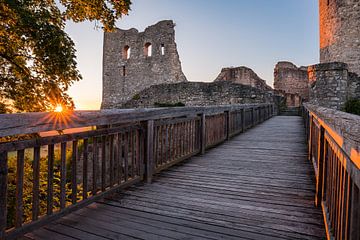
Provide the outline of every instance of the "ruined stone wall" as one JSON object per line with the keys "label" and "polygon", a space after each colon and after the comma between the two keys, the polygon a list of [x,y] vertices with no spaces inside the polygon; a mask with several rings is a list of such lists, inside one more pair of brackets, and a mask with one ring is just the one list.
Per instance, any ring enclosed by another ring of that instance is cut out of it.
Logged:
{"label": "ruined stone wall", "polygon": [[309,75],[310,87],[310,103],[318,105],[325,107],[341,110],[344,106],[346,100],[350,98],[349,77],[348,68],[346,64],[338,62],[328,63],[314,65],[309,67],[308,71]]}
{"label": "ruined stone wall", "polygon": [[220,82],[207,83],[203,82],[188,82],[173,84],[165,84],[155,85],[137,94],[130,100],[121,107],[126,108],[156,107],[155,103],[170,104],[182,103],[188,106],[226,105],[229,104],[258,103],[264,103],[273,102],[273,91],[264,91],[244,85],[222,81]]}
{"label": "ruined stone wall", "polygon": [[360,4],[359,0],[319,0],[320,20],[320,63],[333,62],[343,62],[348,64],[350,73],[351,71],[360,75]]}
{"label": "ruined stone wall", "polygon": [[278,97],[282,97],[287,108],[288,107],[300,107],[303,101],[303,99],[299,94],[295,93],[289,93],[282,90],[274,90],[274,94],[278,96]]}
{"label": "ruined stone wall", "polygon": [[297,66],[290,62],[278,62],[275,67],[274,72],[274,89],[277,90],[283,91],[283,92],[301,96],[306,102],[309,97],[308,74],[307,67],[302,67],[298,68]]}
{"label": "ruined stone wall", "polygon": [[103,61],[103,90],[102,109],[113,108],[129,100],[135,94],[152,85],[164,83],[175,83],[187,81],[182,71],[175,41],[175,24],[170,20],[166,20],[158,23],[145,29],[145,31],[140,33],[134,28],[127,30],[117,29],[113,32],[108,32],[104,33]]}
{"label": "ruined stone wall", "polygon": [[215,80],[215,82],[220,81],[229,81],[235,83],[246,85],[263,90],[271,90],[272,88],[266,84],[266,81],[260,78],[252,69],[242,66],[240,67],[232,68],[223,68],[218,76]]}

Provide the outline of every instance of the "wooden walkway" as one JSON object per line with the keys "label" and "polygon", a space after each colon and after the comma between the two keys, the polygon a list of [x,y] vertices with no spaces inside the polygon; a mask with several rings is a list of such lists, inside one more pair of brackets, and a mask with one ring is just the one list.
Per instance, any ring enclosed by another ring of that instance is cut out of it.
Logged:
{"label": "wooden walkway", "polygon": [[314,207],[314,178],[311,164],[306,159],[307,151],[302,121],[301,117],[277,116],[236,137],[220,146],[210,150],[204,155],[193,158],[158,175],[152,184],[134,186],[125,191],[66,216],[55,222],[26,235],[30,239],[173,239],[326,239],[321,210]]}

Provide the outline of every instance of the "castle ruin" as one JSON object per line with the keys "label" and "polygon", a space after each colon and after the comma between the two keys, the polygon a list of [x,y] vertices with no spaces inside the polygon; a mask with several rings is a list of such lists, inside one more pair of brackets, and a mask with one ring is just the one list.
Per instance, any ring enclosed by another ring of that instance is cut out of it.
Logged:
{"label": "castle ruin", "polygon": [[[307,67],[299,67],[289,62],[279,62],[274,68],[274,89],[267,85],[265,80],[261,79],[255,72],[246,67],[236,67],[224,68],[212,84],[188,83],[182,71],[178,53],[176,49],[174,23],[170,20],[162,21],[145,29],[145,31],[140,33],[135,29],[125,30],[117,29],[111,33],[104,34],[103,81],[103,97],[102,108],[143,107],[152,107],[155,102],[160,100],[164,102],[180,101],[188,105],[200,104],[224,104],[272,101],[277,98],[285,99],[286,106],[297,107],[304,101],[308,101],[328,107],[342,109],[346,101],[353,98],[360,98],[360,36],[360,5],[359,0],[319,0],[320,24],[320,64]],[[267,95],[268,91],[274,96],[273,100]]]}
{"label": "castle ruin", "polygon": [[337,62],[343,62],[348,64],[349,71],[360,75],[360,4],[359,0],[319,0],[320,28],[320,63]]}
{"label": "castle ruin", "polygon": [[223,68],[218,76],[215,80],[215,82],[218,81],[229,81],[231,82],[249,86],[260,89],[265,91],[270,90],[272,90],[272,88],[266,84],[266,81],[260,78],[252,69],[242,66],[241,67],[237,67]]}
{"label": "castle ruin", "polygon": [[130,99],[137,93],[150,86],[165,83],[176,83],[188,81],[183,73],[175,40],[174,22],[170,20],[165,20],[147,28],[142,33],[133,28],[129,30],[115,29],[115,32],[104,32],[103,62],[103,91],[102,108],[117,108]]}
{"label": "castle ruin", "polygon": [[298,67],[294,64],[290,62],[282,61],[276,64],[274,71],[274,89],[286,93],[294,94],[295,95],[299,95],[303,100],[307,101],[309,98],[308,74],[308,67]]}

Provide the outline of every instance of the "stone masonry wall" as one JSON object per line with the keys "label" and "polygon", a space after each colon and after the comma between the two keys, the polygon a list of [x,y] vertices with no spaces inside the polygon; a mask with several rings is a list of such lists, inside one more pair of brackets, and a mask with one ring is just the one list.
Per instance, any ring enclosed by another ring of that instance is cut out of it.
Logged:
{"label": "stone masonry wall", "polygon": [[289,93],[301,96],[306,102],[309,97],[308,74],[307,67],[302,67],[298,68],[297,66],[290,62],[278,62],[275,67],[274,72],[274,89],[282,91],[286,93]]}
{"label": "stone masonry wall", "polygon": [[320,63],[335,62],[343,62],[348,64],[350,73],[351,71],[360,75],[360,0],[319,0],[320,22]]}
{"label": "stone masonry wall", "polygon": [[235,83],[246,85],[257,88],[263,90],[271,90],[271,87],[267,85],[265,80],[261,79],[252,69],[243,66],[234,68],[233,67],[227,68],[223,68],[218,76],[215,80],[215,82],[220,81],[229,81]]}
{"label": "stone masonry wall", "polygon": [[103,90],[102,109],[113,108],[129,100],[135,94],[152,85],[164,83],[175,83],[187,81],[185,76],[182,71],[175,41],[175,24],[170,20],[165,20],[158,23],[145,29],[145,31],[140,33],[134,28],[127,30],[117,29],[113,32],[108,32],[104,34],[103,60]]}
{"label": "stone masonry wall", "polygon": [[131,108],[154,107],[156,103],[160,103],[175,104],[180,102],[188,106],[226,105],[229,104],[258,103],[264,103],[273,102],[273,91],[264,91],[248,86],[224,81],[219,82],[208,83],[202,82],[188,82],[172,84],[165,84],[155,85],[137,94],[130,100],[121,107],[126,108]]}
{"label": "stone masonry wall", "polygon": [[320,64],[309,66],[308,72],[309,74],[309,80],[311,85],[310,92],[310,103],[318,105],[325,107],[341,110],[345,103],[348,97],[347,95],[348,85],[348,74],[347,65],[343,63],[327,63],[325,64]]}

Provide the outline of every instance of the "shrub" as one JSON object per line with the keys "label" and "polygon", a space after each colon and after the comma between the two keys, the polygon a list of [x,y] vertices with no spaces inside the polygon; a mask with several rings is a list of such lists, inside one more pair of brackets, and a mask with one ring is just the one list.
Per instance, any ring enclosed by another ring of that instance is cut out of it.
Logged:
{"label": "shrub", "polygon": [[184,107],[185,105],[185,104],[181,102],[173,103],[163,103],[155,102],[154,105],[156,107]]}
{"label": "shrub", "polygon": [[348,100],[345,104],[345,112],[353,114],[360,115],[360,99],[352,99]]}
{"label": "shrub", "polygon": [[140,98],[140,94],[136,94],[131,98],[134,100],[139,100]]}

